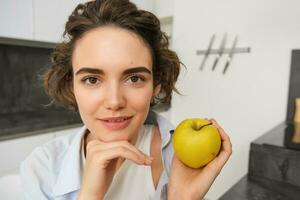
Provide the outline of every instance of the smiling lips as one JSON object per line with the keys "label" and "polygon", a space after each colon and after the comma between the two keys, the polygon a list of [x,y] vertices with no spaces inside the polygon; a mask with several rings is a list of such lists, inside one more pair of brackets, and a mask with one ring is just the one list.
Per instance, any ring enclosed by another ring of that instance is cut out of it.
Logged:
{"label": "smiling lips", "polygon": [[120,117],[112,117],[99,119],[105,127],[109,128],[107,129],[116,130],[125,128],[130,124],[132,117],[133,116],[122,116]]}

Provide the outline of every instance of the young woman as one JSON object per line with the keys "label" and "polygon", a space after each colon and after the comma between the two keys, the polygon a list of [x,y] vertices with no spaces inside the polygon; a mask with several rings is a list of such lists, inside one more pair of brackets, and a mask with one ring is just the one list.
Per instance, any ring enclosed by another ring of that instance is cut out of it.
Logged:
{"label": "young woman", "polygon": [[219,129],[222,140],[222,148],[218,156],[206,166],[200,169],[192,169],[181,163],[173,152],[170,131],[175,128],[164,118],[151,110],[152,106],[158,103],[170,104],[172,92],[180,70],[180,62],[176,54],[168,48],[168,40],[165,34],[161,31],[159,21],[152,13],[142,10],[138,10],[134,4],[126,0],[100,0],[78,5],[70,16],[66,24],[64,36],[68,36],[65,41],[57,45],[52,56],[53,65],[45,74],[44,82],[47,93],[57,102],[79,112],[84,125],[79,132],[58,138],[42,146],[35,149],[21,165],[21,174],[26,198],[35,200],[52,199],[89,200],[110,199],[114,200],[167,199],[171,200],[180,199],[202,199],[231,154],[231,144],[227,135],[214,119],[210,119]]}

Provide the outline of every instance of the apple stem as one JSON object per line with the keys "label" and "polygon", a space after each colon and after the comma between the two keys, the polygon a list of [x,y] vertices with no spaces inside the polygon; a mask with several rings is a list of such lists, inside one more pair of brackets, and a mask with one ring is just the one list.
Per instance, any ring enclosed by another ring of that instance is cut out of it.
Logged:
{"label": "apple stem", "polygon": [[198,129],[200,130],[204,127],[210,125],[212,125],[212,123],[211,123],[204,125]]}

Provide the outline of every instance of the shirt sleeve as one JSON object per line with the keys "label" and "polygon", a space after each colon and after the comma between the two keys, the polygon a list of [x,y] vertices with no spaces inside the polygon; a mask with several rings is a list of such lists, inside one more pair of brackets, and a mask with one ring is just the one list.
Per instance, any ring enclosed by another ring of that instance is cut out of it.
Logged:
{"label": "shirt sleeve", "polygon": [[50,193],[51,195],[51,185],[52,181],[50,176],[49,163],[49,159],[46,153],[42,147],[37,147],[21,164],[20,169],[20,173],[23,191],[24,196],[26,200],[51,200]]}

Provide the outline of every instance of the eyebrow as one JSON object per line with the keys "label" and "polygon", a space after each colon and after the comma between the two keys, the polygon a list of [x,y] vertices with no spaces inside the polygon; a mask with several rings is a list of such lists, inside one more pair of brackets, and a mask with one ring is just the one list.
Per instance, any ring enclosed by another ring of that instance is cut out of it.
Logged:
{"label": "eyebrow", "polygon": [[[122,75],[126,75],[134,73],[143,72],[147,73],[151,75],[152,74],[150,70],[148,68],[141,66],[137,66],[139,67],[134,67],[126,69],[122,74]],[[105,74],[103,70],[102,69],[86,67],[82,67],[84,68],[81,68],[77,71],[75,75],[77,75],[85,73],[98,74],[103,75]]]}

